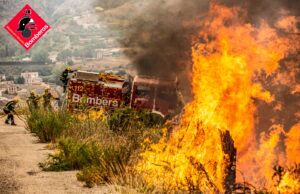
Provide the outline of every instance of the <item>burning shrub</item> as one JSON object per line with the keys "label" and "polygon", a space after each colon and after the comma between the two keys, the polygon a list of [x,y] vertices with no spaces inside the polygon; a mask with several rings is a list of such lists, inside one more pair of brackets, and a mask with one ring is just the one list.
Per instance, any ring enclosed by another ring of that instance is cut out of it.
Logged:
{"label": "burning shrub", "polygon": [[[195,36],[195,41],[200,40],[192,48],[193,69],[192,83],[194,99],[186,106],[179,125],[173,131],[169,139],[162,139],[159,143],[151,145],[149,149],[141,154],[142,159],[136,164],[136,169],[150,185],[154,185],[162,190],[173,191],[220,193],[231,193],[235,182],[241,180],[241,176],[231,178],[227,175],[231,158],[226,154],[227,148],[222,145],[223,139],[219,134],[229,131],[237,150],[236,167],[245,175],[245,179],[258,188],[266,187],[272,189],[272,167],[278,163],[287,163],[291,161],[286,156],[286,151],[292,153],[288,155],[298,161],[299,150],[296,143],[289,144],[284,141],[297,140],[296,134],[281,138],[285,133],[280,124],[272,120],[273,125],[270,129],[266,129],[262,132],[255,128],[255,116],[257,108],[255,104],[255,99],[268,103],[276,100],[270,91],[266,90],[259,82],[255,81],[256,74],[263,73],[269,76],[276,73],[282,59],[299,47],[293,35],[289,34],[282,35],[273,27],[264,22],[259,25],[251,25],[244,16],[244,10],[240,7],[227,7],[214,1],[210,5],[210,9],[202,24],[199,34],[199,40]],[[287,146],[287,150],[279,149],[285,142]],[[227,178],[231,180],[231,184],[227,184]],[[299,131],[297,126],[293,132]]]}
{"label": "burning shrub", "polygon": [[281,193],[286,193],[290,194],[295,193],[300,193],[300,164],[296,164],[296,165],[286,169],[280,166],[276,166],[272,169],[274,169],[273,180],[277,181],[276,182],[277,191]]}

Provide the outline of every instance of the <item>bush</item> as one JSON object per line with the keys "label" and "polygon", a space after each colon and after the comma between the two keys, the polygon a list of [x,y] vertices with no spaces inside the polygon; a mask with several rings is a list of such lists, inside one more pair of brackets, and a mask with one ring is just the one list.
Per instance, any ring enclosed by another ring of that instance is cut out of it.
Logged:
{"label": "bush", "polygon": [[128,164],[130,158],[131,152],[132,151],[124,146],[119,147],[118,149],[114,148],[103,148],[101,151],[101,155],[93,164],[82,169],[77,175],[78,180],[83,181],[85,182],[88,187],[92,187],[96,184],[110,183],[109,184],[117,182],[117,181],[121,176],[125,174],[126,168]]}
{"label": "bush", "polygon": [[[147,143],[156,142],[161,138],[162,133],[159,126],[161,120],[154,121],[155,118],[150,113],[141,111],[136,111],[126,108],[116,111],[107,119],[105,112],[101,111],[96,112],[94,111],[77,114],[76,115],[62,111],[55,112],[35,111],[27,116],[27,128],[33,133],[37,135],[42,142],[47,142],[51,141],[57,143],[57,151],[53,154],[49,154],[49,158],[44,162],[39,164],[44,171],[81,170],[77,175],[78,180],[85,182],[88,187],[92,187],[96,184],[101,184],[106,183],[122,185],[136,185],[131,187],[138,187],[144,190],[148,189],[140,179],[136,177],[131,166],[137,161],[140,151],[144,149]],[[156,126],[151,129],[147,126]],[[130,183],[136,179],[135,183]],[[127,123],[122,125],[123,121]],[[118,128],[122,126],[122,129]]]}
{"label": "bush", "polygon": [[56,58],[57,61],[64,61],[69,58],[72,57],[72,51],[70,49],[66,49],[64,50],[59,53],[58,54]]}
{"label": "bush", "polygon": [[121,175],[125,172],[125,168],[129,161],[131,155],[130,150],[124,146],[118,148],[110,147],[100,147],[96,141],[90,141],[84,142],[70,138],[69,138],[59,140],[58,144],[58,148],[59,152],[55,154],[50,154],[48,159],[45,163],[40,163],[41,168],[46,171],[53,171],[76,170],[81,170],[77,175],[78,180],[86,182],[86,185],[90,187],[95,184],[106,183],[111,183],[117,177]]}
{"label": "bush", "polygon": [[37,62],[43,62],[41,63],[51,62],[50,58],[49,60],[49,55],[48,51],[47,51],[44,49],[37,49],[33,51],[32,54],[32,61]]}
{"label": "bush", "polygon": [[19,76],[15,81],[17,84],[24,84],[25,82],[25,81],[24,77]]}
{"label": "bush", "polygon": [[147,111],[139,110],[135,110],[127,107],[125,108],[119,109],[114,111],[111,115],[108,121],[109,128],[114,131],[122,131],[140,129],[152,127],[154,127],[162,124],[164,120],[161,116],[153,114],[153,113]]}
{"label": "bush", "polygon": [[55,142],[57,138],[59,138],[65,129],[66,130],[70,125],[70,124],[74,118],[68,113],[64,111],[51,112],[40,110],[36,110],[27,115],[26,122],[27,120],[27,129],[38,137],[40,141],[44,143],[49,142]]}
{"label": "bush", "polygon": [[41,167],[46,171],[54,171],[73,170],[77,170],[81,169],[86,166],[88,166],[94,163],[101,155],[101,154],[100,150],[95,141],[87,142],[81,142],[77,140],[75,140],[71,138],[67,138],[65,139],[61,139],[58,143],[58,147],[59,153],[55,154],[50,154],[49,156],[49,160],[44,163],[41,163],[40,166]]}

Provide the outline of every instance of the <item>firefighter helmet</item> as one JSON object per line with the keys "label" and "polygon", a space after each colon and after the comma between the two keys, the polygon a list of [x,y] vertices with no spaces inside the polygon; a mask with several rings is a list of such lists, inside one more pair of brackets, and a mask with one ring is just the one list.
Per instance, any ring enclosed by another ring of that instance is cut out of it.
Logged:
{"label": "firefighter helmet", "polygon": [[20,101],[19,97],[17,96],[16,95],[13,99],[14,102],[17,103]]}
{"label": "firefighter helmet", "polygon": [[69,65],[66,69],[69,71],[73,70],[72,69]]}
{"label": "firefighter helmet", "polygon": [[[34,29],[35,23],[33,19],[27,15],[25,15],[19,22],[19,26],[17,30],[17,31],[21,31],[23,37],[25,38],[29,38],[31,35],[31,29]],[[25,12],[26,14],[30,14],[30,12],[28,9],[29,12]]]}
{"label": "firefighter helmet", "polygon": [[26,16],[22,18],[19,22],[19,26],[17,30],[18,31],[24,31],[26,26],[32,19],[29,17]]}

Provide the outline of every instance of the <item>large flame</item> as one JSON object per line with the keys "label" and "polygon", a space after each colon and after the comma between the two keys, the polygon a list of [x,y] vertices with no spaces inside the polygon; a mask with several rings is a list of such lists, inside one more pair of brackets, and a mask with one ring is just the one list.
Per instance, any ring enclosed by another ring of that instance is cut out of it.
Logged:
{"label": "large flame", "polygon": [[[192,51],[193,65],[193,85],[194,100],[186,106],[179,126],[172,131],[170,138],[165,137],[157,144],[152,145],[149,149],[142,154],[142,159],[136,168],[143,176],[147,182],[161,188],[171,190],[189,190],[194,189],[210,193],[224,192],[224,185],[225,167],[229,159],[222,149],[220,133],[229,131],[234,141],[238,152],[237,157],[237,167],[238,181],[247,181],[259,187],[272,187],[273,166],[282,162],[300,162],[299,155],[299,126],[295,126],[287,135],[280,125],[275,125],[258,136],[255,129],[255,117],[256,107],[253,100],[258,99],[269,103],[274,100],[272,95],[263,89],[261,85],[253,81],[254,76],[263,71],[269,76],[279,68],[279,62],[293,47],[287,36],[279,36],[275,30],[262,21],[258,28],[244,21],[243,12],[240,8],[229,8],[216,4],[212,4],[199,35],[201,41],[194,46]],[[278,147],[281,137],[286,135],[287,154]],[[281,21],[281,27],[289,24],[287,19]]]}

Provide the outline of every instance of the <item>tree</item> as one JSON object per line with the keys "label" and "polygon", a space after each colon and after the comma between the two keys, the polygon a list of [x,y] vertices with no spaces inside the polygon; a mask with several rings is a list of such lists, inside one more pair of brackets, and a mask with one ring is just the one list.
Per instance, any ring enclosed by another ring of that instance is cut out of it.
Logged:
{"label": "tree", "polygon": [[60,81],[60,77],[62,73],[65,69],[68,66],[65,64],[58,64],[54,65],[54,66],[52,70],[52,74],[50,78],[49,77],[49,82],[56,83],[58,85],[62,85],[62,82]]}
{"label": "tree", "polygon": [[7,77],[6,75],[6,80],[9,81],[14,81],[14,77],[12,75],[8,75]]}
{"label": "tree", "polygon": [[24,84],[25,83],[25,79],[23,77],[19,76],[16,80],[16,83],[19,84]]}
{"label": "tree", "polygon": [[41,62],[43,63],[50,62],[49,56],[48,52],[44,49],[41,49],[37,50],[37,49],[33,51],[32,56],[32,61],[37,62]]}
{"label": "tree", "polygon": [[5,51],[6,53],[5,48],[5,46],[1,45],[0,45],[0,57],[5,57],[6,55]]}
{"label": "tree", "polygon": [[70,49],[66,49],[64,50],[57,55],[56,60],[59,61],[64,61],[70,57],[72,56],[72,51]]}

